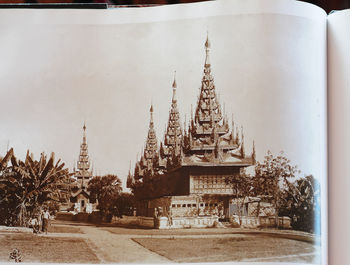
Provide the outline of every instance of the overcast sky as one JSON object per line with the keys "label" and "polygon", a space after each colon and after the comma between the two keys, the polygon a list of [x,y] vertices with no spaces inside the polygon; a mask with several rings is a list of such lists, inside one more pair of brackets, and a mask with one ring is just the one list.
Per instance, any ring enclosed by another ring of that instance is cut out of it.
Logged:
{"label": "overcast sky", "polygon": [[62,158],[71,170],[78,157],[83,124],[86,120],[89,152],[97,174],[115,173],[125,182],[130,160],[133,165],[144,144],[148,128],[150,103],[154,104],[154,119],[158,140],[163,139],[171,99],[173,76],[176,69],[178,105],[183,123],[186,114],[188,122],[192,103],[194,108],[200,88],[205,56],[204,43],[208,31],[211,44],[210,58],[217,92],[229,118],[233,115],[237,124],[244,127],[246,152],[250,154],[252,141],[256,143],[257,159],[262,160],[268,149],[276,154],[283,150],[288,158],[301,169],[302,173],[318,176],[323,168],[324,132],[322,111],[324,100],[324,50],[316,45],[325,37],[313,21],[298,17],[271,15],[238,15],[166,22],[113,25],[25,25],[18,27],[0,26],[0,89],[1,93],[0,138],[0,154],[5,155],[8,141],[19,158],[23,158],[28,148],[37,158],[42,151],[49,153],[54,150],[57,158]]}

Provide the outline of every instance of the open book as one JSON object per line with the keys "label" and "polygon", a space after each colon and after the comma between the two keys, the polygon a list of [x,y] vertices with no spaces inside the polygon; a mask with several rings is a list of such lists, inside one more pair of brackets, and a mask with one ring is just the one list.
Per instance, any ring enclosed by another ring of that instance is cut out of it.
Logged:
{"label": "open book", "polygon": [[[320,8],[303,2],[268,0],[262,1],[236,0],[153,7],[98,10],[0,10],[0,85],[2,114],[0,118],[0,155],[8,160],[3,172],[4,176],[21,165],[16,159],[23,161],[23,166],[47,159],[40,152],[55,152],[75,178],[75,190],[69,190],[69,201],[58,206],[61,215],[101,212],[103,199],[97,191],[92,201],[92,176],[117,175],[121,181],[124,191],[132,191],[137,198],[129,216],[112,218],[116,224],[149,225],[166,229],[138,235],[139,230],[120,231],[107,228],[97,232],[88,226],[68,229],[78,241],[80,228],[87,233],[83,234],[85,256],[81,260],[78,253],[65,258],[61,253],[57,259],[43,256],[45,248],[35,253],[17,246],[8,234],[0,234],[10,249],[16,248],[9,257],[19,256],[19,251],[25,252],[22,261],[95,263],[102,262],[216,262],[304,263],[327,264],[329,248],[330,264],[350,264],[346,237],[350,236],[347,192],[349,188],[347,155],[349,149],[350,89],[350,11],[340,11],[328,15]],[[32,201],[14,209],[24,215]],[[34,173],[29,169],[15,173],[27,177]],[[209,225],[218,227],[213,230],[195,230]],[[36,226],[41,216],[32,219],[32,226]],[[2,218],[2,224],[11,222],[10,218]],[[56,237],[62,227],[56,224]],[[26,154],[28,148],[34,155]]]}

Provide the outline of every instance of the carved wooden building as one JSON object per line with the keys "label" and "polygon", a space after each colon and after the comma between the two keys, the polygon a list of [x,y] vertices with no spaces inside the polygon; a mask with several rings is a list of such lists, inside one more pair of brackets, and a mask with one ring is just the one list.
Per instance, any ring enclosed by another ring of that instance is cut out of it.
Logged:
{"label": "carved wooden building", "polygon": [[226,183],[226,179],[235,174],[239,174],[241,169],[252,165],[256,162],[254,143],[251,155],[245,153],[243,129],[239,130],[232,121],[231,127],[218,99],[209,58],[210,44],[207,37],[205,44],[205,60],[200,92],[194,114],[192,112],[187,130],[181,126],[180,116],[177,106],[176,91],[177,87],[175,77],[172,85],[173,93],[167,126],[163,141],[158,145],[153,122],[153,105],[150,109],[150,121],[148,134],[144,151],[140,159],[135,166],[134,175],[129,172],[127,186],[132,189],[139,202],[136,214],[144,216],[153,216],[155,208],[161,207],[164,214],[172,218],[184,216],[202,216],[214,213],[220,215],[227,214],[229,201],[232,196],[232,187]]}

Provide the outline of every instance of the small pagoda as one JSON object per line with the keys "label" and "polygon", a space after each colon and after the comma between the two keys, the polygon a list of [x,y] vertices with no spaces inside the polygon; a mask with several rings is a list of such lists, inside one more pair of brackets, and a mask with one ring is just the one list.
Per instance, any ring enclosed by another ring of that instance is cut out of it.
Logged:
{"label": "small pagoda", "polygon": [[93,169],[90,170],[90,161],[88,153],[88,147],[86,135],[86,126],[84,122],[83,129],[83,139],[80,148],[79,158],[77,162],[77,170],[74,168],[73,170],[75,182],[73,186],[70,200],[72,204],[72,207],[75,212],[85,212],[90,213],[96,209],[97,203],[95,202],[90,202],[90,195],[87,189],[88,183],[93,177]]}

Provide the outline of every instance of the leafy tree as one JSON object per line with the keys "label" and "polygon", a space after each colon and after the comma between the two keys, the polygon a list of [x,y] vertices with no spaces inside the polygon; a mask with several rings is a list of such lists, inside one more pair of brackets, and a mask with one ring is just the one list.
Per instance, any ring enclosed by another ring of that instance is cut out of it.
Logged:
{"label": "leafy tree", "polygon": [[278,218],[280,211],[283,206],[283,202],[285,197],[285,191],[289,188],[291,184],[291,180],[295,178],[298,172],[297,167],[290,164],[290,160],[285,157],[282,153],[275,157],[269,150],[266,156],[265,155],[265,160],[261,163],[258,162],[255,168],[255,175],[252,182],[255,195],[263,195],[270,196],[272,199],[273,205],[275,209],[275,213],[277,228],[278,226]]}
{"label": "leafy tree", "polygon": [[90,199],[93,201],[98,200],[98,208],[101,212],[102,216],[107,219],[107,222],[111,218],[116,211],[116,202],[121,193],[122,189],[121,184],[121,180],[115,175],[107,175],[103,176],[97,176],[90,180],[88,184],[88,190],[90,193]]}
{"label": "leafy tree", "polygon": [[[7,224],[24,226],[33,213],[34,213],[47,202],[59,199],[59,191],[56,185],[65,181],[70,175],[67,168],[64,168],[65,164],[59,160],[54,164],[54,153],[52,153],[48,160],[46,155],[42,153],[39,161],[33,159],[28,151],[24,162],[16,159],[12,148],[4,158],[1,163],[0,185],[1,191],[0,197],[1,209],[6,212],[6,220],[2,220]],[[11,166],[3,166],[8,164],[9,159],[11,162]]]}
{"label": "leafy tree", "polygon": [[233,195],[235,204],[237,208],[237,213],[239,217],[240,226],[242,223],[242,216],[244,213],[244,206],[247,201],[247,200],[252,193],[252,178],[243,170],[239,173],[241,174],[234,175],[229,177],[225,180],[227,184],[229,184],[232,188]]}
{"label": "leafy tree", "polygon": [[133,211],[135,206],[135,198],[133,194],[129,193],[121,193],[117,199],[115,203],[115,215],[120,217],[123,215],[129,215],[129,216],[133,215]]}
{"label": "leafy tree", "polygon": [[316,221],[320,220],[320,187],[319,183],[312,175],[308,175],[295,181],[289,188],[286,194],[284,207],[281,212],[292,219],[292,225],[294,229],[299,230],[310,232],[314,232],[319,233],[320,227],[320,223]]}
{"label": "leafy tree", "polygon": [[0,224],[10,225],[14,223],[15,221],[15,215],[13,212],[13,210],[16,204],[16,197],[13,192],[12,196],[10,196],[10,194],[12,190],[9,190],[9,188],[3,180],[3,176],[10,171],[9,170],[8,164],[11,159],[13,155],[13,149],[11,148],[3,158],[0,158]]}

